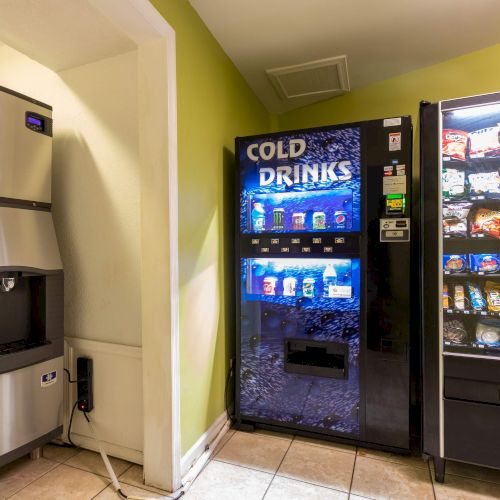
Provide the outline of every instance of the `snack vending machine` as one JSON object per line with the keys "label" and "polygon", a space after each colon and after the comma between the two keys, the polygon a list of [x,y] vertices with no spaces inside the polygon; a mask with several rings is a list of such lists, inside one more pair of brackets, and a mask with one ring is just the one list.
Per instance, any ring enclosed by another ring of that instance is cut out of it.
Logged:
{"label": "snack vending machine", "polygon": [[422,136],[421,141],[423,203],[422,207],[423,251],[424,413],[424,451],[434,457],[437,481],[444,481],[445,459],[452,459],[500,468],[500,436],[498,429],[500,418],[500,117],[500,93],[445,101],[435,104],[421,103]]}
{"label": "snack vending machine", "polygon": [[342,440],[405,451],[410,449],[410,331],[419,294],[412,286],[411,184],[412,128],[409,116],[389,119],[235,139],[239,167],[237,288],[239,295],[237,350],[236,409],[239,429],[251,429],[256,426],[290,430],[298,433],[321,434]]}

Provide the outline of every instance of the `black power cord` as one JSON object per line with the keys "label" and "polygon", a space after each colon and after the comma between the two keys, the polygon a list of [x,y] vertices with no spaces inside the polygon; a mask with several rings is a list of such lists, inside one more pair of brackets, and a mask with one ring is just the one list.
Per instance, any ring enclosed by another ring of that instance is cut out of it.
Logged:
{"label": "black power cord", "polygon": [[225,408],[227,415],[228,419],[232,422],[234,421],[234,415],[231,414],[228,402],[228,398],[230,385],[232,379],[234,379],[234,366],[235,362],[234,358],[230,358],[230,363],[228,375],[226,381],[224,394],[224,398]]}

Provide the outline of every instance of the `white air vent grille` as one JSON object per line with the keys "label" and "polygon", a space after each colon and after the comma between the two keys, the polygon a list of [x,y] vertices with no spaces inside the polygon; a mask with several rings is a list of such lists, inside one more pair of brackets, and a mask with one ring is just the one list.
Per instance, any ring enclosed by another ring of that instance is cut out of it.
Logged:
{"label": "white air vent grille", "polygon": [[347,60],[346,56],[342,56],[333,58],[323,59],[303,64],[272,69],[265,71],[282,99],[290,99],[307,96],[328,97],[342,94],[350,90],[347,69]]}

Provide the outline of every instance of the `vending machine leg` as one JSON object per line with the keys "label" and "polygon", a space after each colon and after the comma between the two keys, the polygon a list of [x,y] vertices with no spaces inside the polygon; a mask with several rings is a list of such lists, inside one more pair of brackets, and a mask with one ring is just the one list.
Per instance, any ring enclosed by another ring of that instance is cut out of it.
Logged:
{"label": "vending machine leg", "polygon": [[444,483],[445,474],[445,470],[446,460],[443,458],[434,456],[433,458],[434,462],[435,476],[436,481],[440,483]]}

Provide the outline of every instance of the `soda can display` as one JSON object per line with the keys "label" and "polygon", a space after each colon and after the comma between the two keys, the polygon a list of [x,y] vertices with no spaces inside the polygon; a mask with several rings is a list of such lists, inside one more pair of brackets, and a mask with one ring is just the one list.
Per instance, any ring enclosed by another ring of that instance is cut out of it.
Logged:
{"label": "soda can display", "polygon": [[276,286],[277,278],[275,277],[265,277],[263,281],[263,291],[264,295],[275,295],[276,293]]}
{"label": "soda can display", "polygon": [[301,230],[305,229],[305,213],[294,213],[292,216],[292,229],[295,230]]}
{"label": "soda can display", "polygon": [[313,278],[305,278],[303,281],[302,291],[304,297],[313,298],[315,295],[315,281],[317,281]]}
{"label": "soda can display", "polygon": [[325,212],[314,212],[313,215],[313,229],[320,230],[322,230],[326,229],[326,216]]}
{"label": "soda can display", "polygon": [[296,294],[296,287],[297,279],[292,277],[288,277],[283,280],[283,295],[286,296],[295,296]]}
{"label": "soda can display", "polygon": [[273,210],[273,229],[276,230],[280,230],[284,229],[284,212],[285,212],[283,208],[276,208],[274,209]]}
{"label": "soda can display", "polygon": [[338,210],[340,211],[335,211],[334,216],[334,229],[345,229],[347,225],[347,218],[348,212],[346,211]]}

